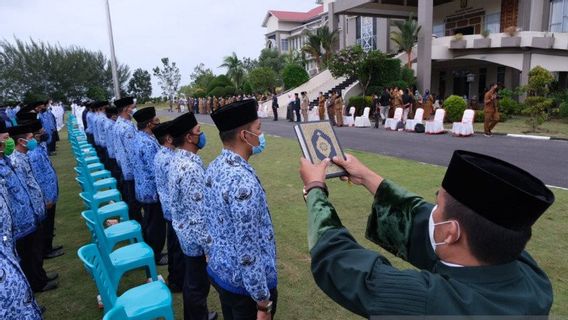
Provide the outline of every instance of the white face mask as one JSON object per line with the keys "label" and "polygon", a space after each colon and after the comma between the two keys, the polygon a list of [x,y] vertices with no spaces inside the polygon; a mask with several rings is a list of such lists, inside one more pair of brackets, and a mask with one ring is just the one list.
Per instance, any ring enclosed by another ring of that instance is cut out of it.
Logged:
{"label": "white face mask", "polygon": [[450,223],[454,223],[457,225],[458,229],[458,237],[456,241],[460,238],[461,234],[461,230],[458,222],[454,220],[444,221],[445,222],[434,223],[433,216],[434,211],[438,208],[437,204],[432,210],[432,211],[429,218],[429,226],[428,224],[429,232],[429,236],[430,242],[434,252],[436,252],[436,247],[440,245],[445,245],[448,243],[445,241],[437,243],[434,238],[434,234],[435,228],[436,226]]}

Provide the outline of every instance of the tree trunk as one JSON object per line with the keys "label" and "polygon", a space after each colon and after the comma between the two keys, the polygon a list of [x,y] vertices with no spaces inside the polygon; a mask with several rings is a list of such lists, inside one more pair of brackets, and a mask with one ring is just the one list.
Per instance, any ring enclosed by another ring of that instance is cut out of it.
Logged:
{"label": "tree trunk", "polygon": [[408,52],[407,50],[407,55],[408,61],[407,65],[409,69],[412,69],[412,50],[411,48]]}

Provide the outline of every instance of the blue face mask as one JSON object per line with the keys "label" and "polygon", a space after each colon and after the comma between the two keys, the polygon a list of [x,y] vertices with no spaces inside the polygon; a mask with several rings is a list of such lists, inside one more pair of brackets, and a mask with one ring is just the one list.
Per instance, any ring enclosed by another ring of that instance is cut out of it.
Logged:
{"label": "blue face mask", "polygon": [[259,154],[264,151],[266,144],[266,142],[264,134],[257,135],[249,131],[245,131],[247,132],[258,137],[259,141],[259,145],[258,146],[254,146],[247,141],[247,142],[252,148],[252,154],[254,155]]}
{"label": "blue face mask", "polygon": [[26,146],[29,151],[33,151],[37,146],[38,144],[36,139],[32,138],[33,139],[27,140]]}
{"label": "blue face mask", "polygon": [[204,132],[203,132],[199,135],[199,139],[197,144],[196,145],[198,149],[203,149],[206,145],[207,141],[206,136]]}

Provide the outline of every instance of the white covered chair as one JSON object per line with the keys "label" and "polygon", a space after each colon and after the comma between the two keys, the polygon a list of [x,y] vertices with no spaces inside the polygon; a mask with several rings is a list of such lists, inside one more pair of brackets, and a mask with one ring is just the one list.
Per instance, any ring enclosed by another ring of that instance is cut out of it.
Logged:
{"label": "white covered chair", "polygon": [[370,111],[370,107],[365,107],[364,110],[363,115],[359,117],[355,117],[355,126],[358,127],[371,127],[371,123],[369,117]]}
{"label": "white covered chair", "polygon": [[354,126],[355,124],[355,116],[356,108],[354,107],[350,107],[348,115],[344,118],[344,126]]}
{"label": "white covered chair", "polygon": [[474,134],[473,123],[473,122],[475,115],[475,111],[471,109],[467,109],[466,111],[465,109],[461,122],[454,122],[452,128],[452,133],[456,136],[460,136],[464,137],[466,136],[470,136]]}
{"label": "white covered chair", "polygon": [[314,106],[311,110],[308,111],[308,121],[319,121],[319,115],[318,111],[319,107],[318,106]]}
{"label": "white covered chair", "polygon": [[259,118],[267,118],[268,116],[268,103],[264,103],[260,105],[258,110],[257,113]]}
{"label": "white covered chair", "polygon": [[443,122],[445,117],[445,110],[443,109],[439,109],[435,111],[435,116],[433,121],[426,121],[425,124],[425,133],[430,134],[438,134],[445,133],[445,130],[443,126]]}
{"label": "white covered chair", "polygon": [[397,125],[402,119],[403,112],[403,108],[396,108],[394,113],[394,117],[392,118],[387,118],[385,122],[385,129],[392,130],[397,130]]}
{"label": "white covered chair", "polygon": [[408,119],[405,124],[405,130],[408,131],[414,131],[415,129],[416,124],[421,123],[419,124],[423,124],[423,120],[424,110],[423,108],[418,108],[415,113],[414,119]]}

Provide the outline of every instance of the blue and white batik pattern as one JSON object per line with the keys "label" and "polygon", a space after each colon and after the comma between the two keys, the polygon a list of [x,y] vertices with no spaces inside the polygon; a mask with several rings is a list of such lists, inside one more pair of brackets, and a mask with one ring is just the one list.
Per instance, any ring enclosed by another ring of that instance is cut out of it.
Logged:
{"label": "blue and white batik pattern", "polygon": [[87,111],[86,117],[87,127],[85,131],[87,133],[92,134],[93,132],[93,118],[95,115],[95,113],[90,111]]}
{"label": "blue and white batik pattern", "polygon": [[172,225],[178,237],[183,253],[187,256],[200,256],[208,253],[211,240],[207,231],[205,212],[204,178],[205,170],[201,158],[192,152],[177,148],[172,160],[168,182],[172,212]]}
{"label": "blue and white batik pattern", "polygon": [[46,112],[41,112],[39,115],[39,119],[42,124],[43,127],[45,132],[48,136],[48,140],[47,143],[51,143],[53,138],[53,134],[56,129],[56,124],[52,113],[48,110],[44,111]]}
{"label": "blue and white batik pattern", "polygon": [[100,146],[106,148],[106,134],[104,130],[105,128],[104,124],[105,124],[107,118],[105,113],[100,113],[99,116],[98,120],[96,122],[96,126],[98,134],[99,147]]}
{"label": "blue and white batik pattern", "polygon": [[4,156],[0,156],[0,183],[6,186],[8,194],[8,201],[7,201],[12,213],[13,229],[15,240],[20,239],[30,234],[36,230],[37,224],[36,218],[34,214],[28,192],[17,175],[11,164],[11,160]]}
{"label": "blue and white batik pattern", "polygon": [[10,198],[7,193],[6,185],[2,182],[0,185],[0,319],[4,320],[37,319],[42,319],[41,312],[34,298],[33,293],[25,276],[19,264],[19,260],[15,248],[15,241],[12,228],[13,224],[12,218],[12,214],[8,205]]}
{"label": "blue and white batik pattern", "polygon": [[163,146],[161,146],[156,155],[154,161],[154,169],[156,182],[156,186],[164,217],[168,221],[172,221],[171,214],[171,193],[168,188],[168,179],[172,161],[174,154],[174,150]]}
{"label": "blue and white batik pattern", "polygon": [[116,158],[122,171],[124,180],[126,181],[130,181],[134,179],[133,172],[134,164],[132,160],[134,156],[129,149],[133,149],[134,144],[137,131],[132,121],[119,117],[115,124],[115,144]]}
{"label": "blue and white batik pattern", "polygon": [[58,179],[54,168],[49,158],[46,146],[42,143],[37,146],[34,150],[27,152],[33,173],[41,189],[47,203],[56,203],[58,199]]}
{"label": "blue and white batik pattern", "polygon": [[208,272],[215,282],[226,290],[238,294],[250,295],[255,301],[269,300],[270,296],[269,290],[277,287],[276,251],[274,235],[270,213],[267,205],[265,192],[254,170],[247,161],[237,154],[225,149],[209,166],[206,173],[206,203],[209,232],[213,240],[209,257]]}
{"label": "blue and white batik pattern", "polygon": [[107,119],[104,122],[104,138],[106,145],[107,152],[110,158],[115,159],[116,159],[116,154],[115,150],[114,143],[116,136],[114,136],[114,127],[115,121],[109,118],[105,118]]}
{"label": "blue and white batik pattern", "polygon": [[149,204],[158,202],[158,195],[156,187],[154,168],[154,158],[160,146],[154,136],[142,131],[138,131],[135,139],[135,143],[132,150],[136,155],[132,159],[135,166],[134,176],[135,184],[135,190],[136,198],[140,203]]}
{"label": "blue and white batik pattern", "polygon": [[28,155],[15,150],[13,154],[10,155],[13,167],[20,180],[28,192],[31,202],[33,211],[35,216],[38,221],[43,221],[46,217],[45,205],[46,205],[45,199],[42,191],[33,173]]}

